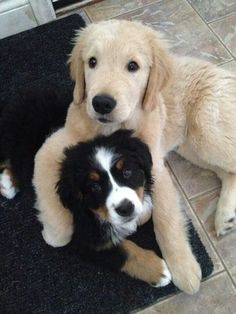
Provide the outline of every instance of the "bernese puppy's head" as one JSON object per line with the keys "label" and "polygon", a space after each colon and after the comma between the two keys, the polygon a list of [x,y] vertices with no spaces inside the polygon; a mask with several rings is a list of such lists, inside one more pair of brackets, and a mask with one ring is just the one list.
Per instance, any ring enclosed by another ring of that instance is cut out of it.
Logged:
{"label": "bernese puppy's head", "polygon": [[152,165],[152,161],[148,146],[132,135],[132,131],[128,130],[120,130],[109,136],[100,136],[87,142],[82,142],[72,147],[66,149],[64,153],[65,157],[61,164],[60,178],[57,184],[57,192],[63,205],[67,208],[72,211],[74,218],[75,236],[81,245],[88,248],[97,250],[109,248],[117,245],[126,237],[136,231],[138,225],[144,222],[150,217],[152,208],[151,195],[152,177],[151,173]]}

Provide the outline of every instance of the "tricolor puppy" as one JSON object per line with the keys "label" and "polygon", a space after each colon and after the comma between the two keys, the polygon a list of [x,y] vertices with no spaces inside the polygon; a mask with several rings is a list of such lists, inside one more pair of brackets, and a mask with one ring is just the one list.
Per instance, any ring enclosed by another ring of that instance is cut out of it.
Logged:
{"label": "tricolor puppy", "polygon": [[66,208],[70,209],[74,217],[75,232],[79,234],[78,238],[81,244],[87,246],[91,249],[99,250],[118,245],[128,236],[136,231],[138,225],[142,224],[150,218],[152,208],[151,195],[152,175],[151,177],[152,161],[148,147],[137,138],[131,136],[132,132],[128,130],[120,130],[109,136],[102,136],[98,137],[93,140],[76,145],[65,150],[65,158],[61,165],[61,170],[60,179],[57,185],[57,192],[63,204]]}
{"label": "tricolor puppy", "polygon": [[147,263],[152,269],[156,265],[158,257],[152,251],[144,250],[146,255],[142,254],[143,250],[125,238],[135,232],[138,226],[146,222],[151,217],[152,204],[151,197],[152,177],[151,173],[152,167],[152,159],[147,145],[142,142],[137,138],[132,136],[132,130],[119,130],[109,136],[99,136],[92,140],[80,143],[64,150],[64,159],[61,164],[57,192],[62,203],[72,213],[74,222],[74,238],[81,253],[93,260],[114,270],[121,270],[136,278],[143,280],[156,287],[164,286],[170,283],[171,276],[163,259],[159,261],[161,267],[156,269],[156,281],[152,282],[150,272],[142,268],[142,263]]}

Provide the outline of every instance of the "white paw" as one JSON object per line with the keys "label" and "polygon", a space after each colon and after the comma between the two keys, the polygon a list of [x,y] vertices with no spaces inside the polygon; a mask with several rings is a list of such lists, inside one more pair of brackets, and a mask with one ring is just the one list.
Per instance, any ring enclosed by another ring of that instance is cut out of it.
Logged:
{"label": "white paw", "polygon": [[232,213],[232,210],[231,212],[217,211],[216,214],[215,221],[215,225],[216,233],[218,237],[226,234],[236,227],[236,214],[234,209]]}
{"label": "white paw", "polygon": [[7,171],[8,170],[4,170],[2,174],[1,173],[0,182],[0,191],[2,195],[8,199],[13,199],[18,191],[18,190],[13,184],[11,180],[11,178]]}
{"label": "white paw", "polygon": [[152,286],[157,288],[159,287],[163,287],[168,285],[171,281],[171,274],[167,266],[167,265],[163,259],[163,265],[164,269],[162,274],[161,277],[160,281],[156,284],[153,284]]}
{"label": "white paw", "polygon": [[47,244],[53,247],[62,247],[68,244],[71,240],[72,236],[72,232],[69,232],[61,234],[61,233],[53,231],[48,228],[46,228],[44,227],[42,234],[43,238]]}

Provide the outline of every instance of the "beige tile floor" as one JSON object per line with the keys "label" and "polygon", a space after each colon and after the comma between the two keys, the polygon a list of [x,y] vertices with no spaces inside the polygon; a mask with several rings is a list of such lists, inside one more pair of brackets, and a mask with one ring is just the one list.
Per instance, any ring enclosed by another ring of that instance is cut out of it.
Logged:
{"label": "beige tile floor", "polygon": [[[79,11],[88,22],[93,22],[113,18],[123,18],[131,20],[140,20],[163,32],[170,42],[172,47],[172,51],[178,54],[198,57],[212,62],[236,73],[236,0],[230,0],[129,0],[106,0],[86,7]],[[191,313],[206,314],[217,313],[221,314],[236,313],[236,230],[224,237],[217,239],[214,231],[213,220],[216,204],[220,191],[220,182],[213,173],[194,166],[174,153],[168,157],[168,162],[182,199],[182,206],[193,222],[214,263],[214,271],[210,278],[204,281],[199,292],[194,297],[182,293],[166,298],[159,303],[142,311],[142,313],[180,314]]]}

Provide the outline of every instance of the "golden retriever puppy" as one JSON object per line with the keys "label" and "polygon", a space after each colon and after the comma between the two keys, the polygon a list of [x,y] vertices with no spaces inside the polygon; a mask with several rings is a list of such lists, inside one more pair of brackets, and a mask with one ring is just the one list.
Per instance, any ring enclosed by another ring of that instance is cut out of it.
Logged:
{"label": "golden retriever puppy", "polygon": [[[185,225],[185,218],[181,211],[177,192],[164,163],[164,159],[168,152],[177,148],[180,154],[199,165],[215,170],[222,180],[223,187],[216,214],[216,229],[218,234],[223,234],[231,228],[235,217],[236,197],[236,110],[236,78],[231,74],[205,62],[187,58],[178,58],[171,55],[159,33],[137,22],[113,20],[90,25],[79,34],[70,58],[71,76],[75,82],[74,97],[69,109],[65,126],[48,138],[36,156],[35,163],[34,183],[37,196],[37,204],[39,211],[39,218],[43,225],[43,236],[46,242],[54,247],[66,245],[70,240],[73,233],[73,218],[70,212],[62,206],[55,191],[55,184],[58,180],[58,163],[62,159],[64,148],[81,140],[87,140],[98,134],[109,134],[120,128],[134,129],[137,136],[149,145],[153,159],[154,191],[153,200],[154,204],[153,213],[154,230],[165,260],[170,270],[174,283],[182,290],[191,294],[198,291],[201,278],[201,270],[191,250]],[[158,283],[164,270],[160,259],[150,259],[141,248],[137,250],[129,246],[130,263],[125,270],[132,275],[148,282]]]}

